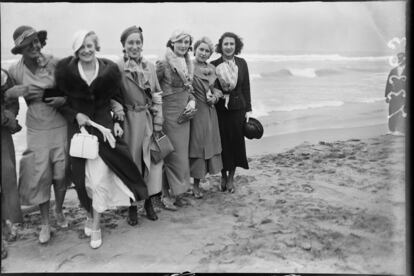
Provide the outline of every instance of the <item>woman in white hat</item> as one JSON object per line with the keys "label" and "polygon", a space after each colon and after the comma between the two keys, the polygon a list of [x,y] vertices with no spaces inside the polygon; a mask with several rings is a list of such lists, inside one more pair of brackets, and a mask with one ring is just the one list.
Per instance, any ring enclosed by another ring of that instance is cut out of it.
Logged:
{"label": "woman in white hat", "polygon": [[16,46],[10,51],[14,54],[21,54],[22,58],[8,69],[9,75],[17,84],[6,92],[6,97],[16,98],[23,95],[28,107],[26,115],[27,139],[27,148],[23,154],[20,164],[19,192],[22,205],[39,205],[41,217],[41,228],[38,241],[45,243],[49,241],[51,231],[49,217],[49,211],[51,184],[54,188],[56,204],[55,211],[57,223],[61,228],[69,226],[62,211],[66,189],[69,182],[65,174],[67,166],[67,125],[66,121],[56,108],[64,103],[65,99],[61,97],[42,99],[45,89],[52,88],[55,83],[54,74],[57,61],[53,56],[41,53],[41,49],[46,45],[47,31],[38,31],[29,26],[19,26],[12,35]]}
{"label": "woman in white hat", "polygon": [[[72,48],[74,55],[63,59],[58,63],[56,70],[56,81],[58,89],[63,92],[67,99],[66,103],[58,109],[69,122],[69,137],[71,137],[83,127],[91,134],[98,137],[99,145],[99,156],[94,159],[87,159],[70,157],[72,182],[74,182],[79,199],[82,205],[86,210],[88,215],[84,230],[86,235],[91,236],[90,245],[93,249],[101,246],[102,240],[100,225],[100,214],[106,210],[118,206],[129,206],[131,202],[146,199],[148,195],[147,188],[137,167],[133,161],[128,148],[123,140],[113,138],[122,136],[123,132],[119,122],[111,116],[111,99],[123,104],[121,90],[122,86],[121,75],[117,65],[112,61],[102,58],[97,58],[95,54],[99,49],[98,36],[92,31],[81,30],[75,34]],[[91,126],[92,121],[108,129],[102,133],[96,128]]]}
{"label": "woman in white hat", "polygon": [[182,206],[186,204],[182,199],[181,195],[190,188],[189,149],[190,123],[188,119],[192,117],[196,110],[194,93],[192,88],[193,70],[193,65],[190,59],[189,51],[191,50],[192,38],[189,33],[181,30],[176,30],[171,36],[167,43],[167,47],[165,57],[156,63],[157,76],[163,92],[162,98],[163,102],[163,113],[164,119],[163,130],[170,139],[175,150],[164,159],[165,177],[166,182],[170,190],[165,189],[163,200],[164,205],[167,209],[176,210],[176,206]]}

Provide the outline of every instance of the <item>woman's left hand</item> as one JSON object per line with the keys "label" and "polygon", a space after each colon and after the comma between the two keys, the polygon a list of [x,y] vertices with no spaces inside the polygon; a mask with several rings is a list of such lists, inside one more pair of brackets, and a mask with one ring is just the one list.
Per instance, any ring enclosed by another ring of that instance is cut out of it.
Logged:
{"label": "woman's left hand", "polygon": [[187,104],[186,109],[185,107],[185,111],[191,111],[195,109],[195,104],[196,106],[195,100],[190,100]]}
{"label": "woman's left hand", "polygon": [[252,113],[251,111],[247,112],[246,111],[245,119],[246,117],[246,121],[247,123],[250,117],[251,117]]}
{"label": "woman's left hand", "polygon": [[114,133],[116,137],[121,137],[123,134],[124,133],[122,128],[118,122],[115,122],[114,125]]}

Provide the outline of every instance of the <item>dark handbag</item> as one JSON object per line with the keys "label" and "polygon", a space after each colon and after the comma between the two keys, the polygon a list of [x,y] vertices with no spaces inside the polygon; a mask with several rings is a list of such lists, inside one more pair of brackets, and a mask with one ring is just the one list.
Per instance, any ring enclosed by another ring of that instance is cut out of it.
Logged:
{"label": "dark handbag", "polygon": [[154,163],[158,163],[162,160],[172,152],[174,151],[174,148],[170,140],[167,135],[162,132],[161,131],[161,135],[159,137],[155,137],[153,134],[153,138],[155,149],[150,149],[151,159]]}
{"label": "dark handbag", "polygon": [[49,101],[45,99],[47,98],[54,97],[62,97],[65,95],[62,92],[57,89],[58,88],[52,87],[54,88],[46,88],[42,97],[42,101],[44,102],[48,102]]}
{"label": "dark handbag", "polygon": [[186,110],[184,109],[179,116],[177,120],[177,123],[180,124],[184,123],[188,121],[193,118],[196,113],[197,109],[194,109],[190,112],[186,112]]}

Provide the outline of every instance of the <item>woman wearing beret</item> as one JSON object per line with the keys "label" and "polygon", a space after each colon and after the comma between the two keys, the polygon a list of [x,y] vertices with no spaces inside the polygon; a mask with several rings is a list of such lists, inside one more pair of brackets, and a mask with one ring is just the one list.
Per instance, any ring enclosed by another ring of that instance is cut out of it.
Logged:
{"label": "woman wearing beret", "polygon": [[[81,204],[86,210],[88,214],[84,230],[86,235],[91,236],[90,245],[93,249],[101,246],[102,242],[100,224],[100,214],[106,210],[118,206],[129,206],[131,201],[143,200],[148,197],[147,189],[139,170],[133,161],[126,143],[119,139],[115,140],[113,134],[117,137],[121,136],[123,132],[119,122],[114,120],[111,113],[111,99],[123,104],[121,89],[122,85],[120,72],[117,65],[110,60],[98,58],[95,55],[99,48],[98,38],[94,32],[81,30],[75,34],[72,48],[74,55],[63,59],[58,63],[56,70],[56,81],[58,89],[63,92],[67,99],[66,103],[59,108],[69,123],[69,132],[70,138],[83,127],[90,133],[98,137],[99,145],[99,156],[94,159],[87,159],[71,157],[71,173]],[[92,121],[106,128],[103,132],[90,125]]]}
{"label": "woman wearing beret", "polygon": [[54,74],[57,61],[53,56],[41,53],[42,47],[46,45],[47,31],[36,32],[31,26],[21,26],[16,29],[13,35],[15,47],[10,51],[14,54],[21,54],[22,58],[10,67],[8,72],[16,85],[6,92],[6,97],[15,98],[23,95],[28,107],[26,115],[27,139],[27,148],[24,152],[20,164],[19,191],[22,205],[39,205],[41,217],[41,229],[39,235],[39,243],[45,243],[49,241],[50,237],[49,206],[50,202],[51,184],[54,186],[56,206],[55,211],[57,222],[60,227],[67,227],[68,224],[63,214],[62,209],[67,186],[69,182],[66,176],[67,162],[67,124],[63,116],[57,111],[57,107],[63,104],[66,99],[59,97],[47,98],[47,102],[42,100],[45,89],[52,88],[55,84]]}
{"label": "woman wearing beret", "polygon": [[[121,43],[123,47],[124,57],[118,64],[120,70],[122,74],[124,104],[126,112],[125,117],[123,107],[119,106],[114,112],[119,119],[123,119],[124,139],[128,146],[134,161],[143,176],[147,186],[150,198],[146,199],[144,205],[147,216],[150,220],[157,220],[158,218],[153,208],[151,197],[161,192],[162,182],[162,172],[163,160],[157,163],[151,162],[150,149],[153,144],[153,133],[156,137],[162,129],[163,118],[162,115],[162,103],[161,90],[155,70],[155,66],[142,56],[143,38],[142,30],[140,27],[132,26],[124,30],[121,36]],[[137,224],[137,206],[133,205],[129,207],[129,216],[128,223],[132,225]]]}
{"label": "woman wearing beret", "polygon": [[[22,216],[17,186],[16,166],[15,149],[12,137],[13,134],[21,130],[22,128],[16,119],[19,108],[19,103],[17,99],[13,98],[6,101],[4,98],[4,93],[14,85],[13,81],[5,70],[1,69],[1,150],[1,213],[2,229],[5,227],[10,227],[8,240],[14,239],[17,237],[16,228],[13,224],[22,222]],[[5,235],[2,235],[2,259],[6,257],[7,253],[3,239]]]}
{"label": "woman wearing beret", "polygon": [[250,86],[248,68],[247,64],[245,60],[236,56],[240,54],[243,44],[239,36],[231,32],[226,32],[220,38],[216,47],[216,52],[222,56],[210,63],[216,66],[216,71],[218,78],[218,86],[225,96],[219,100],[216,105],[219,123],[222,147],[222,157],[223,165],[221,182],[221,186],[223,191],[227,190],[232,193],[235,191],[234,184],[234,175],[237,166],[245,169],[249,168],[247,160],[245,142],[243,132],[243,123],[250,117],[252,108],[251,107]]}
{"label": "woman wearing beret", "polygon": [[190,164],[190,176],[194,178],[194,182],[193,193],[196,198],[202,198],[203,194],[199,186],[200,179],[204,179],[206,174],[215,174],[220,172],[222,168],[221,151],[222,151],[220,137],[217,115],[214,105],[223,94],[220,90],[214,87],[217,77],[215,71],[215,67],[207,62],[214,49],[213,44],[209,38],[204,37],[194,43],[194,52],[195,56],[194,65],[194,74],[193,83],[194,93],[197,103],[197,111],[190,123],[190,146],[189,150]]}
{"label": "woman wearing beret", "polygon": [[[175,210],[177,206],[183,206],[185,203],[180,196],[190,188],[189,151],[189,146],[190,124],[188,120],[179,122],[179,118],[188,116],[189,118],[195,111],[195,99],[193,93],[192,83],[193,73],[193,65],[190,59],[189,52],[191,48],[192,38],[190,34],[184,31],[176,30],[171,36],[167,43],[167,47],[165,56],[161,61],[157,61],[156,66],[157,76],[163,92],[162,98],[163,102],[163,112],[164,120],[163,129],[171,141],[175,151],[171,153],[164,159],[165,179],[170,191],[164,190],[163,203],[167,209]],[[175,206],[170,203],[174,202]]]}

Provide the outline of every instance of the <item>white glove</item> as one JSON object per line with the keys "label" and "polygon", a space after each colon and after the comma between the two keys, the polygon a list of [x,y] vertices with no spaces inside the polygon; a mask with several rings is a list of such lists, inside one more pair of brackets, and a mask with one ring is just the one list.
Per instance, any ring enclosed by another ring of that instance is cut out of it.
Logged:
{"label": "white glove", "polygon": [[191,110],[195,109],[195,104],[196,104],[194,100],[190,100],[187,105],[185,109],[186,110]]}
{"label": "white glove", "polygon": [[162,92],[154,92],[152,95],[152,99],[153,103],[158,104],[162,104],[162,93],[164,92],[160,91]]}
{"label": "white glove", "polygon": [[111,148],[115,148],[115,142],[116,142],[114,137],[111,132],[111,130],[103,126],[96,123],[91,120],[89,120],[90,125],[96,128],[102,133],[104,140],[104,142],[108,141],[109,145],[110,143]]}

